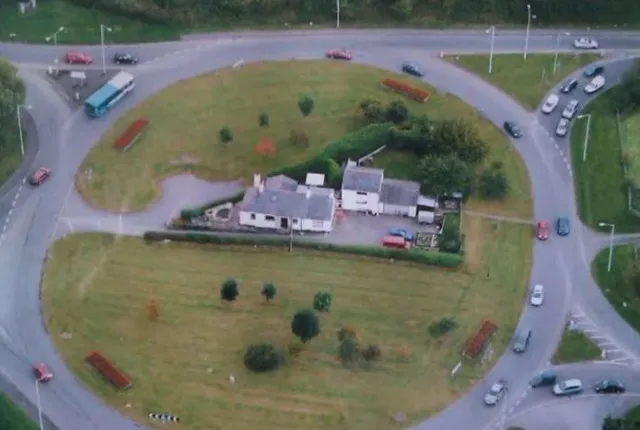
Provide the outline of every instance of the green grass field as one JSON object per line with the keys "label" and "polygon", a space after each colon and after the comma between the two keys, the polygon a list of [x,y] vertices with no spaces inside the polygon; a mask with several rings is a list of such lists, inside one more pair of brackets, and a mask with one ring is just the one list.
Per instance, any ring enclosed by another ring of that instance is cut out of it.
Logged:
{"label": "green grass field", "polygon": [[[426,114],[434,119],[463,118],[475,124],[481,137],[489,144],[489,161],[502,160],[514,190],[504,202],[491,205],[488,209],[525,216],[531,213],[530,187],[524,163],[501,131],[484,119],[471,107],[451,95],[441,94],[418,80],[391,72],[343,62],[323,61],[269,62],[248,65],[238,70],[226,69],[179,83],[149,98],[120,119],[91,151],[79,171],[92,170],[91,180],[81,173],[76,178],[76,186],[87,202],[99,208],[115,211],[132,211],[141,209],[160,197],[160,180],[184,172],[192,172],[208,180],[249,179],[254,172],[266,173],[274,168],[304,160],[316,154],[330,141],[362,126],[363,122],[358,113],[358,105],[364,98],[376,98],[385,103],[403,98],[395,93],[382,89],[378,83],[386,77],[393,76],[430,91],[433,96],[424,104],[406,100],[412,112]],[[133,120],[144,116],[150,118],[153,124],[140,142],[126,153],[115,151],[111,145]],[[297,103],[300,94],[311,94],[317,103],[312,114],[304,119],[300,113]],[[292,129],[303,129],[311,140],[308,148],[290,145],[289,136]],[[276,153],[268,156],[259,155],[255,149],[262,136],[273,141]],[[228,125],[233,131],[234,140],[225,145],[218,142],[219,129]],[[270,116],[270,128],[259,127],[258,117],[264,111]]]}
{"label": "green grass field", "polygon": [[563,334],[561,341],[552,359],[552,363],[557,364],[569,363],[595,360],[600,358],[601,354],[601,350],[590,338],[580,331],[570,330],[567,329]]}
{"label": "green grass field", "polygon": [[622,148],[622,155],[626,168],[626,178],[636,189],[640,189],[640,113],[635,114],[622,120],[620,126],[620,140]]}
{"label": "green grass field", "polygon": [[7,397],[3,394],[0,393],[0,429],[5,430],[35,430],[39,427],[15,404]]}
{"label": "green grass field", "polygon": [[596,281],[602,290],[603,294],[624,320],[637,331],[640,332],[640,288],[632,282],[630,275],[634,267],[640,263],[637,259],[635,253],[634,245],[622,245],[614,247],[611,272],[607,271],[608,265],[609,249],[603,249],[596,257],[592,263],[592,273]]}
{"label": "green grass field", "polygon": [[593,62],[602,57],[592,54],[558,54],[558,65],[555,73],[553,73],[555,54],[530,54],[525,61],[522,54],[506,54],[494,55],[492,73],[488,74],[489,55],[462,55],[444,57],[449,61],[475,73],[496,86],[500,88],[517,100],[525,107],[529,109],[536,109],[543,100],[544,96],[557,84],[577,69]]}
{"label": "green grass field", "polygon": [[[291,254],[281,250],[175,244],[145,245],[140,239],[93,234],[72,235],[53,244],[43,283],[43,305],[49,333],[72,370],[91,388],[124,413],[147,423],[146,413],[163,410],[178,416],[189,429],[251,430],[311,428],[315,429],[388,430],[391,416],[402,411],[408,416],[406,426],[446,407],[488,371],[509,342],[519,316],[528,281],[532,257],[530,228],[520,225],[487,221],[471,216],[465,222],[467,262],[456,270],[301,250]],[[295,311],[311,306],[313,295],[321,289],[334,293],[332,312],[321,315],[321,333],[297,359],[289,358],[285,367],[267,375],[246,372],[241,360],[245,347],[252,342],[269,341],[286,348],[293,339],[289,321]],[[383,352],[380,360],[369,368],[347,369],[338,363],[336,331],[345,325],[355,329],[362,343],[379,343]],[[449,375],[468,339],[484,318],[493,318],[500,328],[492,343],[495,353],[485,364],[466,362],[453,381]],[[99,349],[132,377],[134,387],[123,393],[116,392],[84,364],[83,358],[91,349]],[[459,328],[438,341],[430,337],[427,326],[443,317],[455,317]],[[240,297],[228,306],[219,301],[220,284],[231,276],[239,281]],[[259,292],[264,281],[275,282],[279,294],[273,303],[266,305]],[[151,298],[159,304],[160,318],[155,324],[146,320],[146,306]],[[61,332],[72,332],[72,339],[62,339]],[[234,387],[228,383],[230,373],[237,379]]]}
{"label": "green grass field", "polygon": [[[640,230],[640,218],[634,216],[628,211],[629,197],[625,180],[625,174],[622,159],[622,151],[619,139],[615,113],[610,110],[608,98],[604,94],[586,108],[582,115],[592,114],[585,160],[585,139],[587,128],[587,118],[577,119],[572,130],[571,140],[572,161],[579,216],[583,222],[596,230],[599,222],[615,223],[617,232],[632,232]],[[629,134],[627,140],[632,139]]]}

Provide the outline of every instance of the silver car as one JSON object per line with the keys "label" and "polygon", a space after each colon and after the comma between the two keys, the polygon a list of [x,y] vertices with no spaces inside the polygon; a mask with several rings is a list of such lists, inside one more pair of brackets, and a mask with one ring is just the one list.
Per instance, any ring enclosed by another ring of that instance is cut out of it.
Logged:
{"label": "silver car", "polygon": [[565,107],[562,113],[562,117],[567,119],[571,119],[574,117],[578,110],[578,104],[579,104],[578,100],[573,99]]}
{"label": "silver car", "polygon": [[584,37],[580,37],[580,38],[574,40],[573,45],[575,49],[597,49],[599,48],[599,44],[596,39]]}
{"label": "silver car", "polygon": [[500,379],[491,386],[487,392],[484,397],[484,403],[489,406],[496,406],[505,394],[506,394],[507,388],[506,380]]}
{"label": "silver car", "polygon": [[558,123],[555,131],[556,135],[560,137],[564,137],[567,135],[569,126],[569,120],[565,118],[561,118]]}

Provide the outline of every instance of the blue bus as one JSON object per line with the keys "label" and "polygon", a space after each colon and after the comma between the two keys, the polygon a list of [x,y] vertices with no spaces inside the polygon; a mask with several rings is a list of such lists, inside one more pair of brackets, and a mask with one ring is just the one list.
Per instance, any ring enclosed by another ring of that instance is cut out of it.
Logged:
{"label": "blue bus", "polygon": [[91,117],[95,118],[103,116],[112,106],[120,100],[134,88],[134,79],[132,75],[126,72],[119,72],[103,86],[97,90],[86,99],[84,105],[86,114]]}

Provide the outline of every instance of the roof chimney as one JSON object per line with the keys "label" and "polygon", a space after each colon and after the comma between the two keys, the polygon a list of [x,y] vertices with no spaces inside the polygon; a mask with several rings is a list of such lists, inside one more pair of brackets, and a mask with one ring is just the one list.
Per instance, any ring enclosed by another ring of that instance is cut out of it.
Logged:
{"label": "roof chimney", "polygon": [[262,193],[264,190],[264,181],[259,181],[258,188],[258,193]]}
{"label": "roof chimney", "polygon": [[253,178],[253,184],[254,188],[258,188],[260,186],[261,182],[261,175],[258,173],[254,173]]}
{"label": "roof chimney", "polygon": [[311,188],[309,187],[307,187],[306,191],[305,195],[306,193],[306,199],[309,199],[310,198],[312,193],[311,192]]}

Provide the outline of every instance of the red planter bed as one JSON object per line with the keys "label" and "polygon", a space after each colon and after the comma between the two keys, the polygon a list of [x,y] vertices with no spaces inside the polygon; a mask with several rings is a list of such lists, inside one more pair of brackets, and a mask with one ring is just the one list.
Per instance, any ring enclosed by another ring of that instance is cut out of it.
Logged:
{"label": "red planter bed", "polygon": [[409,85],[399,81],[387,78],[381,82],[382,86],[393,91],[400,93],[410,98],[423,103],[427,101],[430,96],[428,92],[415,88]]}
{"label": "red planter bed", "polygon": [[489,320],[484,320],[478,329],[470,339],[463,354],[466,357],[471,359],[475,358],[480,354],[491,337],[496,331],[498,327],[495,323]]}
{"label": "red planter bed", "polygon": [[150,120],[143,118],[135,121],[126,129],[114,143],[114,148],[119,150],[126,151],[134,145],[144,133],[147,129],[150,124]]}
{"label": "red planter bed", "polygon": [[131,387],[132,383],[130,378],[123,372],[116,367],[114,363],[113,363],[97,351],[92,351],[86,356],[86,361],[95,369],[117,389],[127,389]]}

